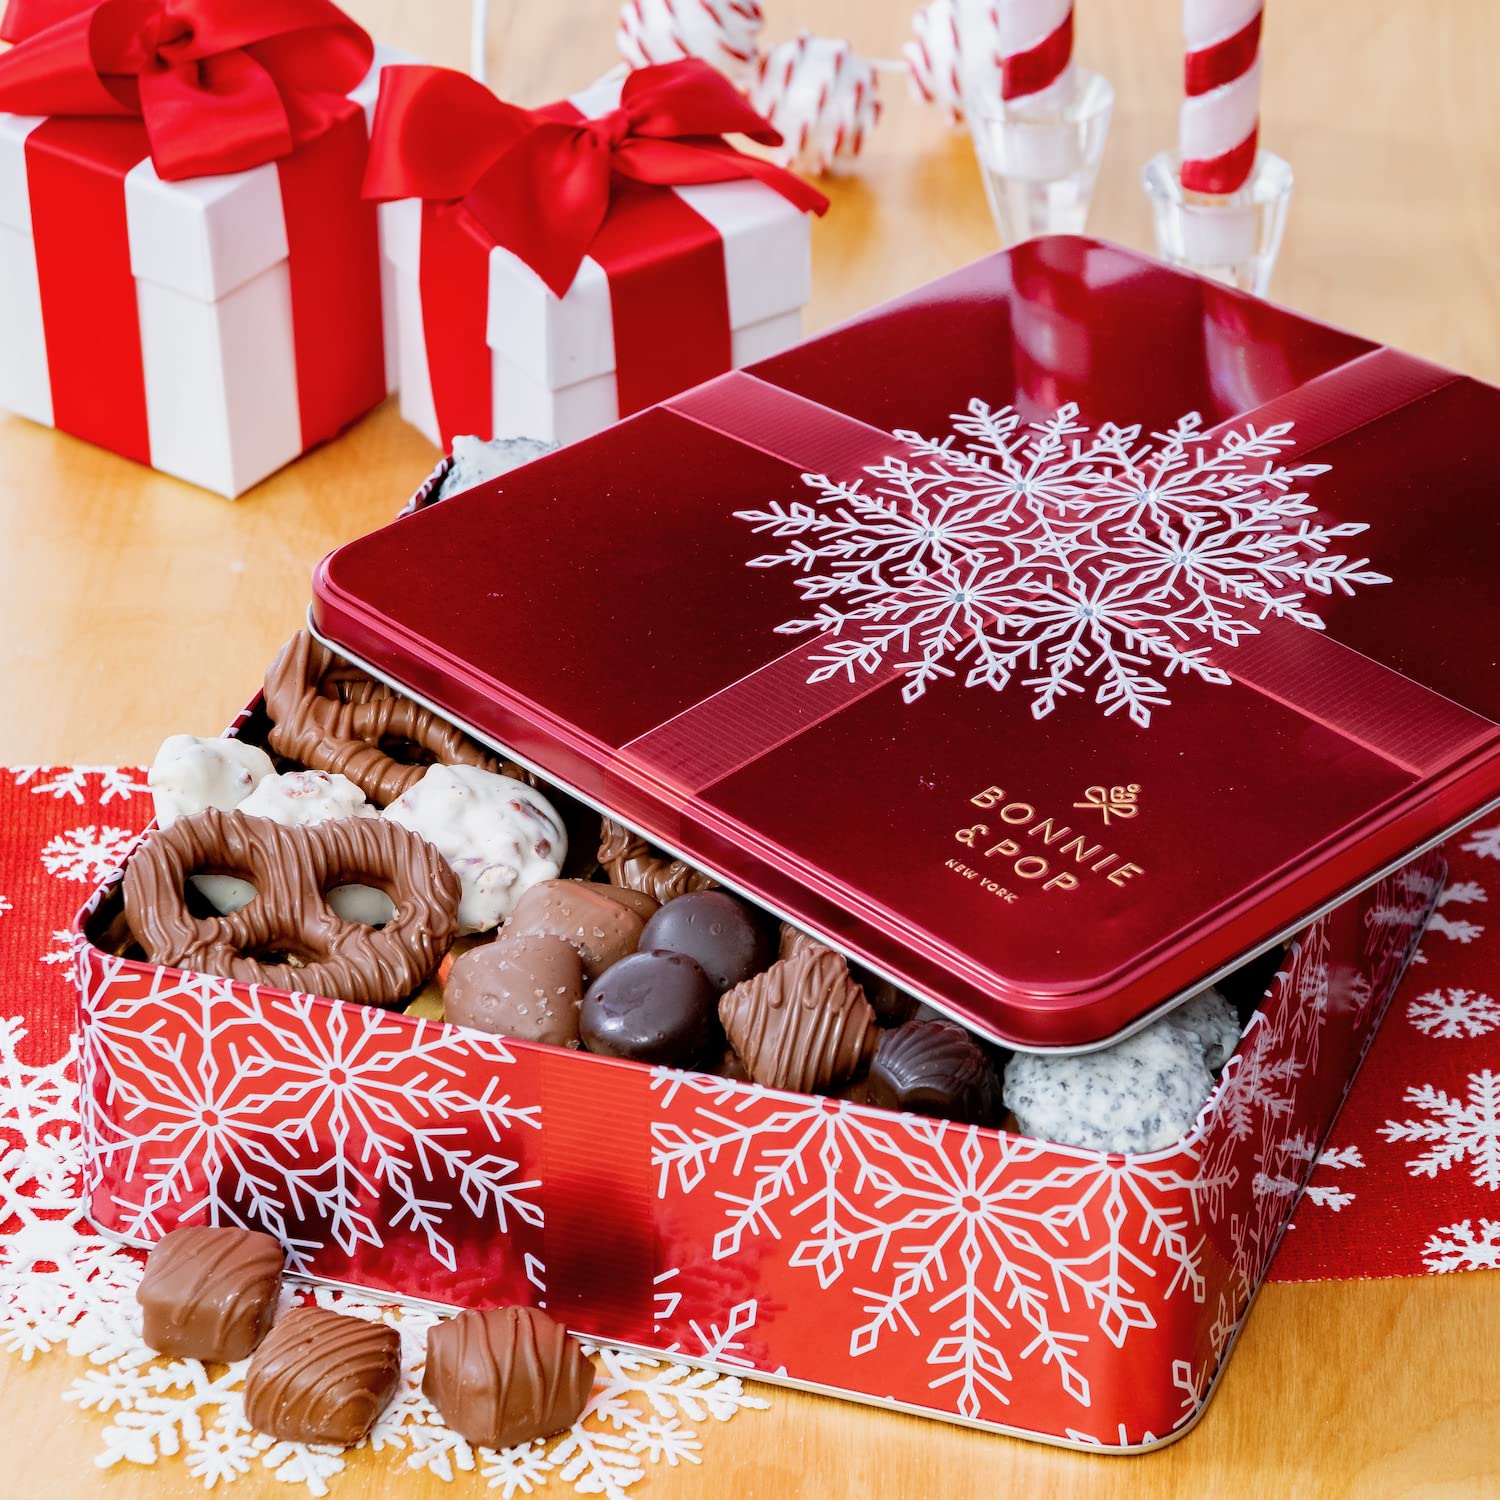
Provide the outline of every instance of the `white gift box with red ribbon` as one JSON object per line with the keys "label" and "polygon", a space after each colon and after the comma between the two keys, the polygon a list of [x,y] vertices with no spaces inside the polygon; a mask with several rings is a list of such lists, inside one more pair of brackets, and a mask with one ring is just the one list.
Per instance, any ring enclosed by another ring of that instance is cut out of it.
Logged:
{"label": "white gift box with red ribbon", "polygon": [[[567,294],[559,298],[534,270],[509,250],[498,246],[490,250],[485,336],[490,352],[490,431],[479,436],[529,436],[569,443],[599,430],[635,409],[628,396],[623,400],[613,301],[617,291],[610,273],[593,255],[585,259]],[[771,356],[794,344],[801,335],[801,313],[812,289],[809,216],[762,182],[748,179],[667,189],[716,233],[722,245],[732,364],[737,367]],[[428,323],[439,311],[424,304],[421,276],[424,205],[419,199],[404,199],[381,205],[383,245],[394,268],[397,359],[402,415],[433,441],[445,446],[457,430],[441,416],[434,391]],[[621,81],[604,81],[567,100],[582,117],[599,118],[619,105]],[[671,305],[660,308],[663,347],[681,336]],[[662,257],[671,256],[677,247],[663,243]],[[696,384],[698,376],[690,373],[680,385]]]}
{"label": "white gift box with red ribbon", "polygon": [[[347,181],[354,214],[369,211],[356,199],[363,143],[336,130],[285,158],[241,172],[164,182],[149,158],[114,164],[123,185],[123,214],[112,210],[120,271],[110,291],[78,284],[93,249],[95,201],[78,207],[76,250],[49,262],[58,235],[35,222],[39,131],[46,127],[96,131],[102,167],[133,122],[0,115],[0,408],[71,432],[203,487],[233,498],[353,420],[395,388],[396,319],[381,312],[395,294],[395,276],[384,255],[359,267],[339,265],[340,233],[330,228],[325,184]],[[314,326],[296,328],[294,278],[305,271],[293,259],[292,194],[300,191],[304,249],[324,259],[326,281],[357,280],[342,300],[359,315],[344,320],[317,295],[303,298]],[[382,68],[407,56],[378,47],[370,73],[348,96],[364,113],[355,133],[367,134]],[[90,306],[112,295],[107,320],[94,330]],[[322,151],[323,163],[309,170],[308,156]]]}

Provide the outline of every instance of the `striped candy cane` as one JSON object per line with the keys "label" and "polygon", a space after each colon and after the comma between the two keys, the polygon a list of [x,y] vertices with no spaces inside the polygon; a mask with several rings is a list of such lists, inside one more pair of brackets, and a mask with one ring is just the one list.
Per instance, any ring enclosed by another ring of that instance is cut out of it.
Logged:
{"label": "striped candy cane", "polygon": [[1184,22],[1186,42],[1185,96],[1180,118],[1181,183],[1185,190],[1230,195],[1245,184],[1253,168],[1257,149],[1260,85],[1259,55],[1263,0],[1184,0]]}
{"label": "striped candy cane", "polygon": [[617,47],[632,69],[692,56],[701,57],[741,84],[748,78],[758,55],[758,36],[764,21],[759,0],[624,0],[617,29]]}
{"label": "striped candy cane", "polygon": [[994,28],[1001,65],[1003,99],[1009,102],[1046,104],[1062,97],[1070,83],[1069,71],[1073,46],[1073,0],[993,0],[987,8]]}

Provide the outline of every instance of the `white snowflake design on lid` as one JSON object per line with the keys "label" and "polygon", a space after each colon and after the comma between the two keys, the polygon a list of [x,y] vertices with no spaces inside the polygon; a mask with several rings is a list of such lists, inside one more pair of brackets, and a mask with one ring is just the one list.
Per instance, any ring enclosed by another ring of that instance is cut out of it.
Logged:
{"label": "white snowflake design on lid", "polygon": [[1167,679],[1179,673],[1220,685],[1231,680],[1211,657],[1214,646],[1233,647],[1271,617],[1322,630],[1309,598],[1391,581],[1338,544],[1368,529],[1363,522],[1323,522],[1300,483],[1327,471],[1327,464],[1284,464],[1281,453],[1293,445],[1292,422],[1206,433],[1197,413],[1143,439],[1141,425],[1086,425],[1075,403],[1029,425],[1012,406],[995,409],[975,398],[941,440],[898,429],[906,453],[887,456],[851,483],[812,473],[802,477],[819,498],[735,513],[759,532],[788,541],[785,550],[752,558],[750,567],[790,566],[813,613],[777,627],[782,634],[816,633],[829,637],[812,655],[811,683],[892,668],[905,678],[902,696],[913,702],[936,679],[964,674],[964,684],[1002,690],[1019,675],[1039,719],[1071,695],[1088,695],[1107,715],[1123,711],[1142,728],[1169,702]]}

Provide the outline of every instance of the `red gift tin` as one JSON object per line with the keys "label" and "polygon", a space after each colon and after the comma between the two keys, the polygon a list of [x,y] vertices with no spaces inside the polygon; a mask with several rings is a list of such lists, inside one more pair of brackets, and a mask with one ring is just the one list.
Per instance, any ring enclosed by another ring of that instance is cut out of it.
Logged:
{"label": "red gift tin", "polygon": [[579,1333],[1052,1441],[1138,1450],[1186,1430],[1202,1408],[1336,1111],[1437,895],[1441,858],[1420,852],[1500,798],[1497,703],[1494,470],[1472,441],[1500,411],[1499,392],[1101,244],[1060,238],[993,257],[812,342],[340,549],[318,571],[312,622],[328,642],[540,772],[996,1040],[1021,1047],[1089,1047],[1121,1034],[1288,933],[1299,935],[1196,1125],[1169,1150],[1126,1157],[499,1039],[408,1017],[150,967],[79,941],[92,1214],[106,1230],[141,1241],[195,1217],[252,1222],[279,1233],[307,1274],[447,1303],[541,1299]]}

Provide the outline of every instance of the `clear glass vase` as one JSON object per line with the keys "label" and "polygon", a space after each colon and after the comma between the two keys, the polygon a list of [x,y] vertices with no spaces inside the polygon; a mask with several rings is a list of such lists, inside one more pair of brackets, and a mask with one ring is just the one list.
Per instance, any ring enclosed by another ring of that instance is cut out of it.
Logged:
{"label": "clear glass vase", "polygon": [[1020,101],[1008,103],[995,95],[966,97],[965,106],[986,192],[1002,246],[1048,233],[1080,233],[1085,225],[1108,132],[1114,99],[1114,88],[1102,75],[1082,69],[1073,69],[1073,87],[1061,101],[1039,107]]}
{"label": "clear glass vase", "polygon": [[1286,160],[1261,149],[1247,183],[1233,195],[1214,195],[1184,191],[1180,179],[1180,157],[1176,151],[1161,152],[1146,164],[1142,183],[1152,208],[1157,252],[1164,260],[1257,295],[1266,295],[1283,237],[1294,179]]}

